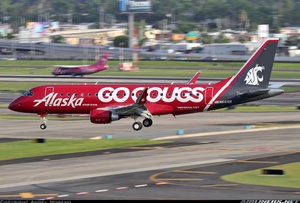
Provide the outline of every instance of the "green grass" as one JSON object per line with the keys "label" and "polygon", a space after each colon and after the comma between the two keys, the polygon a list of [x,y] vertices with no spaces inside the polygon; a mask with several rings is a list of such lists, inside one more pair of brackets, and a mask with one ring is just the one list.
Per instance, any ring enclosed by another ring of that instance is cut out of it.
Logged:
{"label": "green grass", "polygon": [[229,110],[226,108],[215,110],[217,112],[294,112],[299,111],[296,107],[286,106],[264,105],[260,106],[252,105],[238,105],[233,108],[235,109],[231,109]]}
{"label": "green grass", "polygon": [[[183,66],[190,67],[225,67],[238,68],[242,67],[245,62],[213,62],[189,61],[146,61],[140,60],[138,63],[139,66],[172,66],[179,67]],[[55,61],[49,60],[51,61],[35,60],[17,60],[15,61],[0,61],[0,66],[9,66],[7,67],[14,66],[43,66],[48,67],[46,66],[63,65],[87,65],[92,64],[96,61],[88,60],[90,61],[78,60],[69,60],[71,61],[63,60]],[[275,67],[273,68],[299,68],[299,64],[297,63],[277,63],[275,62],[273,66]],[[120,63],[125,61],[112,60],[108,60],[108,65],[112,66],[116,66]]]}
{"label": "green grass", "polygon": [[[41,118],[36,115],[38,114],[28,113],[23,113],[25,114],[13,115],[3,115],[5,114],[0,115],[0,119],[4,119],[21,120],[37,120]],[[58,117],[58,115],[47,115],[47,119],[52,120],[60,121],[77,120],[82,120],[89,119],[89,117],[87,116],[75,116],[67,115],[64,117]]]}
{"label": "green grass", "polygon": [[[8,93],[6,92],[22,93],[29,89],[31,89],[33,87],[46,84],[59,84],[59,82],[54,83],[48,82],[23,82],[19,81],[21,82],[0,82],[0,92]],[[71,82],[70,84],[72,84]]]}
{"label": "green grass", "polygon": [[[105,71],[99,72],[92,75],[111,76],[127,75],[134,76],[176,76],[187,77],[191,76],[197,71],[202,71],[202,77],[226,77],[231,76],[236,73],[238,69],[242,67],[244,63],[240,62],[227,62],[229,63],[219,62],[212,63],[206,62],[198,62],[176,61],[141,61],[137,64],[140,68],[138,72],[121,72],[117,70],[118,64],[123,61],[108,61],[108,64],[111,68]],[[19,75],[51,75],[52,70],[54,65],[83,65],[92,64],[94,61],[23,61],[0,61],[0,74]],[[274,63],[274,72],[277,70],[288,69],[290,71],[277,71],[278,73],[272,73],[272,77],[288,78],[290,77],[295,78],[299,78],[299,63]],[[223,70],[221,68],[233,68],[236,70]],[[220,68],[221,70],[209,70],[211,68]],[[39,68],[34,66],[43,66],[46,68]],[[18,67],[16,66],[30,66],[32,67]],[[181,70],[177,68],[181,66]],[[177,69],[171,69],[176,67]],[[158,66],[159,72],[157,69]]]}
{"label": "green grass", "polygon": [[0,143],[0,160],[7,160],[21,158],[41,156],[48,155],[61,154],[65,154],[77,152],[81,152],[98,150],[105,149],[116,148],[120,148],[132,146],[138,146],[155,144],[162,143],[167,143],[164,141],[154,141],[146,139],[80,139],[78,140],[74,139],[70,140],[56,139],[46,139],[45,143],[37,143],[32,140],[20,141],[14,142]]}
{"label": "green grass", "polygon": [[221,179],[226,181],[243,184],[259,185],[266,186],[275,186],[279,187],[296,188],[300,188],[300,161],[295,163],[294,163],[265,168],[268,169],[280,169],[284,170],[285,174],[283,175],[263,175],[261,169],[253,170],[237,173],[226,175],[221,177]]}

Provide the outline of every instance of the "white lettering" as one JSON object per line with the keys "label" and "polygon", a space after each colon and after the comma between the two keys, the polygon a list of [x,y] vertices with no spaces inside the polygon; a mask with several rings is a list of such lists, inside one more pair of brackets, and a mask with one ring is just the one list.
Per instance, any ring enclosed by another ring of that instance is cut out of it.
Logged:
{"label": "white lettering", "polygon": [[178,101],[179,101],[184,103],[189,101],[190,100],[189,96],[190,97],[189,93],[191,90],[191,88],[189,87],[182,87],[184,88],[180,88],[178,92],[178,99],[177,97]]}
{"label": "white lettering", "polygon": [[75,97],[74,93],[71,97],[72,98],[56,98],[58,94],[59,93],[53,93],[53,92],[47,95],[43,98],[39,100],[35,100],[33,101],[37,103],[33,106],[35,107],[41,104],[41,103],[45,103],[45,106],[71,106],[74,108],[77,106],[81,106],[83,102],[84,98],[75,98]]}
{"label": "white lettering", "polygon": [[[174,102],[176,100],[183,103],[189,102],[189,101],[197,103],[201,102],[204,98],[203,93],[205,89],[201,87],[193,87],[195,88],[187,87],[164,87],[163,89],[159,87],[152,87],[148,89],[147,96],[147,101],[155,103],[161,100],[168,103]],[[130,97],[134,101],[136,101],[139,95],[145,87],[138,87],[132,90],[131,94],[129,89],[125,87],[119,87],[115,89],[111,87],[105,87],[100,89],[98,93],[98,99],[102,102],[107,103],[113,101],[120,103],[127,101]]]}
{"label": "white lettering", "polygon": [[107,88],[102,88],[98,93],[98,97],[100,101],[105,102],[110,102],[112,99],[112,97],[110,97],[110,93],[111,95],[112,93],[114,90],[114,89],[110,87],[105,87]]}
{"label": "white lettering", "polygon": [[130,6],[133,7],[149,6],[151,6],[151,2],[149,1],[140,2],[130,1]]}
{"label": "white lettering", "polygon": [[171,92],[173,93],[168,92],[169,88],[165,87],[163,90],[163,95],[166,95],[162,97],[162,100],[165,102],[170,103],[168,102],[173,102],[175,99],[175,95],[178,90],[178,87],[174,88],[175,89]]}
{"label": "white lettering", "polygon": [[133,94],[132,98],[135,102],[136,101],[138,96],[142,91],[144,88],[142,87],[138,87],[140,88],[135,88],[132,92],[132,96]]}
{"label": "white lettering", "polygon": [[201,102],[204,98],[202,93],[204,90],[204,88],[200,87],[195,87],[197,88],[193,88],[192,91],[192,95],[190,99],[191,101],[196,103]]}
{"label": "white lettering", "polygon": [[149,88],[148,93],[147,101],[148,100],[150,102],[159,102],[157,101],[161,100],[161,96],[162,92],[163,92],[161,88],[157,87],[151,87],[153,88]]}
{"label": "white lettering", "polygon": [[[112,98],[115,98],[113,99],[117,102],[125,102],[129,97],[130,92],[127,88],[123,87],[121,87],[117,88],[117,89],[113,91]],[[120,90],[121,91],[123,91],[124,92],[123,97],[123,98],[118,97],[121,96]]]}

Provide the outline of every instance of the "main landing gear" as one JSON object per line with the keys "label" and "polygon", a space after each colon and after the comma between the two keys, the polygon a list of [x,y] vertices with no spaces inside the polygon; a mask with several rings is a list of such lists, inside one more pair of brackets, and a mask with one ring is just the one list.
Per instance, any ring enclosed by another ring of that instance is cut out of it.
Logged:
{"label": "main landing gear", "polygon": [[133,129],[137,131],[142,129],[143,126],[148,127],[150,127],[153,123],[152,119],[148,118],[146,118],[142,121],[144,122],[142,124],[141,122],[136,120],[136,117],[135,119],[134,117],[135,121],[132,126]]}
{"label": "main landing gear", "polygon": [[40,129],[44,130],[45,129],[47,128],[46,121],[46,114],[38,114],[38,116],[40,116],[42,120],[43,123],[40,125]]}

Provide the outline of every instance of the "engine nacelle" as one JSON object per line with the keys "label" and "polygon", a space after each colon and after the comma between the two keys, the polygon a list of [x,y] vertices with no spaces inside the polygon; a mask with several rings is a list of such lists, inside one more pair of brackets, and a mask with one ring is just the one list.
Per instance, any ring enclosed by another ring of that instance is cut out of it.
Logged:
{"label": "engine nacelle", "polygon": [[110,111],[104,110],[99,110],[95,109],[90,111],[90,120],[92,123],[101,124],[111,123],[111,121],[115,121],[120,119],[119,115],[114,114]]}

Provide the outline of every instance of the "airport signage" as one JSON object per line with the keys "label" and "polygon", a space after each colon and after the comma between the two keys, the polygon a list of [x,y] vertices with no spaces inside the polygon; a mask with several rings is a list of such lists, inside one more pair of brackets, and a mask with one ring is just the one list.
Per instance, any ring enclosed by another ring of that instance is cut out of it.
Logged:
{"label": "airport signage", "polygon": [[152,10],[151,0],[119,0],[119,11],[123,13],[131,12],[135,12],[137,13],[142,12],[140,13],[147,12],[151,12]]}

